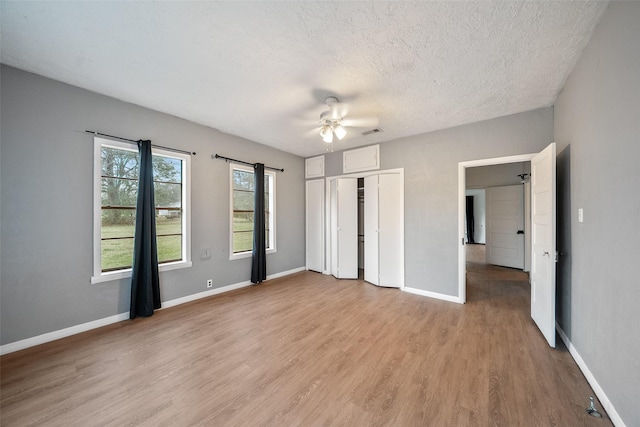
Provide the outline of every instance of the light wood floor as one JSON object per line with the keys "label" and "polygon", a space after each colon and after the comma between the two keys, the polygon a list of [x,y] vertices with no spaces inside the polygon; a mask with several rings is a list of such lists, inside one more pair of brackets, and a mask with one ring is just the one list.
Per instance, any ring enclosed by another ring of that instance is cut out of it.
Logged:
{"label": "light wood floor", "polygon": [[263,426],[277,425],[428,426],[500,425],[505,426],[609,426],[609,419],[594,419],[585,414],[589,395],[595,395],[565,348],[550,349],[529,318],[529,290],[524,273],[470,262],[468,270],[468,304],[460,305],[378,287],[359,281],[340,280],[307,271],[252,287],[157,312],[153,317],[124,322],[1,357],[1,425],[91,426],[160,425]]}
{"label": "light wood floor", "polygon": [[484,264],[486,260],[486,246],[483,244],[466,244],[465,246],[466,254],[466,258],[467,264]]}

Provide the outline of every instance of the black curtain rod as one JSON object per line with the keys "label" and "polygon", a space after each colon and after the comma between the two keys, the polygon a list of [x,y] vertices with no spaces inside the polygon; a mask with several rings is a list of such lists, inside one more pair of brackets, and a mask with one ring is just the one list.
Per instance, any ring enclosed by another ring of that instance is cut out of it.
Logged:
{"label": "black curtain rod", "polygon": [[[85,130],[86,133],[103,136],[116,139],[123,141],[132,143],[136,144],[139,142],[136,140],[134,140],[120,137],[101,133],[95,131]],[[152,148],[153,147],[159,148],[175,152],[192,155],[196,156],[196,152],[191,152],[183,150],[167,147],[152,144]]]}
{"label": "black curtain rod", "polygon": [[[243,164],[251,166],[255,166],[255,164],[230,158],[216,154],[214,155],[216,156],[212,155],[212,159],[223,159],[228,162],[234,162]],[[265,166],[265,169],[268,169],[281,172],[284,172],[284,169],[280,168],[276,168],[267,166]]]}

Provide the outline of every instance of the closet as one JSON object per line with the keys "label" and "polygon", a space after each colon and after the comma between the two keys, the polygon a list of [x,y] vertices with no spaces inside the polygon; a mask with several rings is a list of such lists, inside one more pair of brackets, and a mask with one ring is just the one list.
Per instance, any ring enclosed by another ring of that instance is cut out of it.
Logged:
{"label": "closet", "polygon": [[[360,176],[339,177],[330,179],[329,190],[328,254],[329,264],[328,272],[337,278],[354,279],[358,277],[359,257],[364,260],[364,280],[375,285],[400,288],[404,286],[404,203],[403,170],[369,172]],[[359,192],[358,180],[364,187],[363,191]],[[364,245],[360,244],[363,237],[358,234],[364,234]],[[359,216],[359,205],[362,210]]]}

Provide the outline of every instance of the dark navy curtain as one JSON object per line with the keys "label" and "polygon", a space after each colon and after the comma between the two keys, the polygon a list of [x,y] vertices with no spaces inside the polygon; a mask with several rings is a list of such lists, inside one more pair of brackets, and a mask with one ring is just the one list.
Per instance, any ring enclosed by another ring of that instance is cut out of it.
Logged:
{"label": "dark navy curtain", "polygon": [[266,253],[265,208],[265,187],[264,164],[258,163],[254,165],[255,186],[254,213],[254,224],[253,245],[252,260],[251,283],[260,283],[266,279]]}
{"label": "dark navy curtain", "polygon": [[133,261],[132,268],[130,319],[140,316],[150,316],[154,313],[154,309],[159,309],[161,305],[159,285],[156,234],[153,169],[151,146],[151,140],[141,141],[138,144],[140,159],[139,177],[136,214]]}
{"label": "dark navy curtain", "polygon": [[466,219],[467,239],[467,243],[473,244],[475,243],[474,234],[474,226],[475,222],[474,215],[474,196],[466,196]]}

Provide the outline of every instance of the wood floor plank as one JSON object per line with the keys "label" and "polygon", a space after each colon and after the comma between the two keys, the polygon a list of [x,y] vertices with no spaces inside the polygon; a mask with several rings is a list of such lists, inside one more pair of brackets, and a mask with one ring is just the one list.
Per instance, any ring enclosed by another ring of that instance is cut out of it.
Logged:
{"label": "wood floor plank", "polygon": [[460,426],[519,425],[600,426],[611,425],[609,419],[596,420],[585,413],[592,390],[560,341],[558,349],[550,349],[529,316],[529,287],[525,273],[471,262],[468,267],[468,304],[461,305],[378,287],[359,280],[339,280],[316,273],[304,272],[160,311],[150,318],[127,321],[0,357],[0,425],[167,426],[198,425],[235,426],[355,426],[430,426],[455,425]]}

